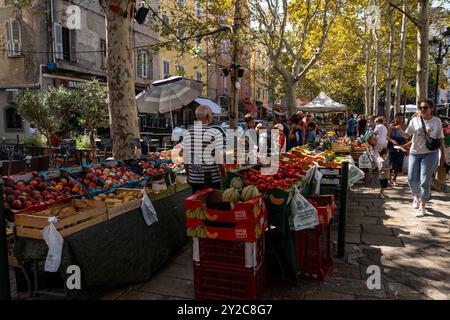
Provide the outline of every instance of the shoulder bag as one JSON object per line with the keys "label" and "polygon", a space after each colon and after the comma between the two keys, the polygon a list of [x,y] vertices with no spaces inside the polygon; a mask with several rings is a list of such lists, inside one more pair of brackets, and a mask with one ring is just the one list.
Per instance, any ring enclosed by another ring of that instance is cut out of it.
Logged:
{"label": "shoulder bag", "polygon": [[433,138],[428,134],[425,123],[423,119],[423,117],[420,117],[422,125],[422,129],[424,130],[426,142],[426,146],[430,151],[434,151],[440,148],[441,142],[439,138]]}

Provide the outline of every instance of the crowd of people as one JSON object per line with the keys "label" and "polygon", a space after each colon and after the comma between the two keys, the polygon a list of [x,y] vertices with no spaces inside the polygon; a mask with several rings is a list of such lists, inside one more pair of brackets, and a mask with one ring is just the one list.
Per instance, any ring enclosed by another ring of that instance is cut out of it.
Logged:
{"label": "crowd of people", "polygon": [[417,112],[407,125],[405,117],[402,113],[395,114],[394,120],[391,124],[383,117],[375,118],[371,116],[366,120],[364,115],[360,115],[357,119],[352,115],[348,118],[347,127],[347,136],[356,138],[364,137],[363,141],[367,141],[369,146],[373,153],[374,162],[379,173],[380,189],[380,197],[385,198],[385,188],[397,185],[397,177],[402,172],[406,155],[408,158],[408,181],[410,189],[414,197],[412,204],[413,208],[417,210],[416,217],[422,217],[427,214],[426,205],[430,199],[432,178],[439,164],[444,165],[446,161],[445,156],[443,126],[439,117],[433,116],[434,104],[432,100],[426,99],[419,102]]}

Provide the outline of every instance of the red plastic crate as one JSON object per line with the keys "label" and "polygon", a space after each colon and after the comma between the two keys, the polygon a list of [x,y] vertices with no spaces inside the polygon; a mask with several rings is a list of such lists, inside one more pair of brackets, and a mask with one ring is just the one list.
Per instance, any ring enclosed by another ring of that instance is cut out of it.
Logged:
{"label": "red plastic crate", "polygon": [[[195,241],[193,250],[198,252],[198,261],[194,261],[203,266],[208,265],[219,266],[225,268],[241,269],[250,268],[257,268],[265,260],[265,237],[261,236],[256,242],[232,241],[216,239],[198,238],[198,247]],[[246,246],[251,253],[246,262]]]}
{"label": "red plastic crate", "polygon": [[256,270],[250,268],[243,270],[232,270],[224,268],[209,266],[201,266],[195,263],[193,264],[194,273],[195,299],[202,300],[256,300],[263,294],[265,285],[266,269],[264,261]]}
{"label": "red plastic crate", "polygon": [[317,210],[320,224],[328,224],[334,216],[336,208],[335,202],[334,195],[319,195],[305,196],[306,199],[312,203]]}
{"label": "red plastic crate", "polygon": [[333,261],[331,257],[331,249],[330,224],[326,225],[320,225],[312,229],[306,229],[294,232],[296,247],[296,258],[299,275],[306,277],[315,278],[322,280],[326,280],[327,275],[332,269],[333,265]]}

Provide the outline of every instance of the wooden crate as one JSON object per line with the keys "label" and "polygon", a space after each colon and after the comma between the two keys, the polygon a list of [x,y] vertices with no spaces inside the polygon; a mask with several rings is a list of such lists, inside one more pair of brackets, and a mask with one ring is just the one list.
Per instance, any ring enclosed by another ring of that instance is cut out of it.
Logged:
{"label": "wooden crate", "polygon": [[[122,205],[112,207],[108,206],[107,207],[108,215],[108,219],[111,219],[118,216],[136,209],[141,207],[142,202],[142,198],[135,200],[125,203]],[[116,190],[116,194],[117,194],[125,192],[130,192],[130,191],[137,194],[141,194],[141,189],[121,188],[120,188]]]}
{"label": "wooden crate", "polygon": [[[90,227],[107,220],[106,206],[89,209],[81,208],[77,207],[75,201],[69,204],[52,208],[61,208],[71,206],[79,212],[74,215],[59,219],[55,224],[56,229],[58,230],[62,237],[64,237]],[[31,214],[20,214],[15,216],[16,231],[18,236],[28,238],[39,239],[43,239],[42,232],[43,229],[48,226],[49,209]]]}
{"label": "wooden crate", "polygon": [[[89,209],[99,207],[104,207],[107,212],[108,219],[111,219],[115,217],[131,211],[136,209],[140,207],[143,199],[138,199],[125,203],[121,205],[114,206],[110,206],[103,201],[98,201],[90,199],[77,199],[79,200],[74,200],[78,207]],[[139,195],[141,194],[141,189],[131,188],[119,188],[114,191],[115,194],[119,194],[125,192],[130,192],[130,191]]]}
{"label": "wooden crate", "polygon": [[176,193],[186,190],[190,188],[190,184],[188,183],[175,183],[175,191]]}

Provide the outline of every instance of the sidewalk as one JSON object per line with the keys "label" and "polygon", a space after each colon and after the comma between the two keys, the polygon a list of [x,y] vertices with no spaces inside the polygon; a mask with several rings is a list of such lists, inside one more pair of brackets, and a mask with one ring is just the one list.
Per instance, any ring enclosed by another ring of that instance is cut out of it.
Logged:
{"label": "sidewalk", "polygon": [[[450,299],[450,195],[433,192],[433,198],[429,207],[431,215],[421,218],[415,218],[415,211],[411,206],[411,198],[405,177],[399,177],[399,186],[391,188],[387,191],[388,198],[384,200],[378,199],[378,192],[377,188],[361,187],[354,187],[349,194],[346,241],[346,259],[334,259],[334,269],[325,282],[309,280],[300,280],[298,286],[293,288],[270,273],[264,299]],[[148,282],[113,290],[102,298],[106,299],[194,299],[191,246],[189,241],[174,259]],[[378,265],[381,270],[381,289],[368,290],[366,281],[369,276],[366,271],[369,265]],[[333,231],[333,240],[337,241],[337,233]]]}

